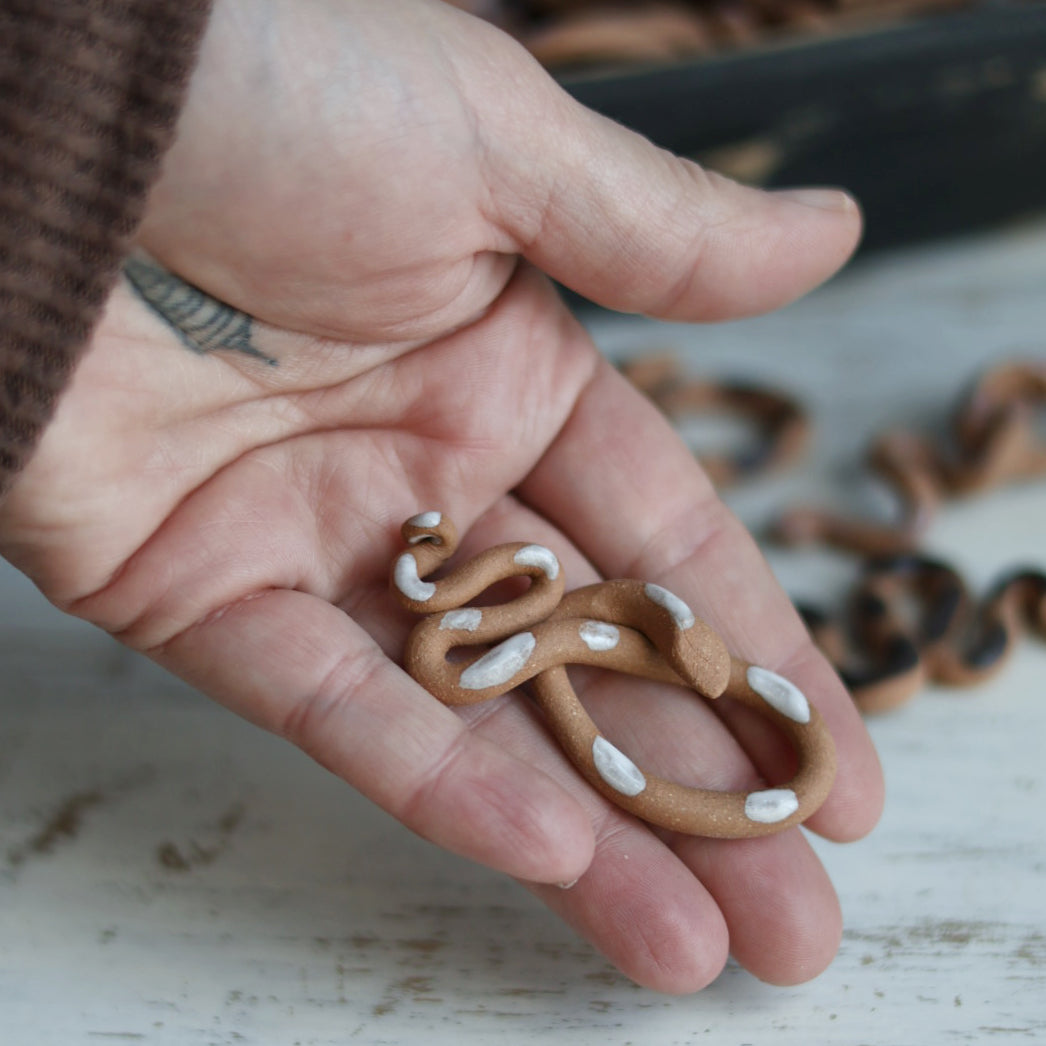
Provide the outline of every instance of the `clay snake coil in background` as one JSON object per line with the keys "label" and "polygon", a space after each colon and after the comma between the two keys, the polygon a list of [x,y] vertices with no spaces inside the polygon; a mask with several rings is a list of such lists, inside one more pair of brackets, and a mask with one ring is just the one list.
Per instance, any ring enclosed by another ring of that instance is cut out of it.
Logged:
{"label": "clay snake coil in background", "polygon": [[888,712],[906,703],[927,684],[935,683],[951,687],[973,687],[1000,672],[1025,631],[1046,639],[1046,573],[1024,567],[1001,577],[981,602],[974,601],[959,573],[945,563],[925,555],[903,554],[870,558],[851,593],[844,615],[831,617],[809,607],[799,607],[816,643],[833,663],[863,714]]}
{"label": "clay snake coil in background", "polygon": [[[943,502],[1046,473],[1046,445],[1035,419],[1046,403],[1046,364],[1039,360],[1013,360],[991,367],[970,384],[953,412],[948,438],[937,442],[917,433],[894,429],[879,436],[868,451],[868,467],[896,493],[901,517],[891,524],[810,506],[791,508],[778,517],[767,535],[771,543],[792,545],[820,543],[862,557],[861,573],[842,614],[829,614],[809,606],[799,607],[818,646],[837,669],[861,711],[869,715],[898,708],[929,683],[969,687],[997,674],[1025,631],[1046,638],[1046,574],[1034,568],[1015,569],[999,579],[978,605],[957,570],[917,549]],[[649,355],[622,364],[622,372],[677,425],[688,412],[707,410],[740,414],[756,425],[760,438],[754,447],[733,455],[699,456],[715,485],[723,487],[794,462],[806,443],[810,426],[801,407],[784,393],[769,389],[689,378],[671,356]]]}
{"label": "clay snake coil in background", "polygon": [[[817,810],[831,789],[836,765],[834,745],[823,719],[802,693],[784,677],[732,657],[720,637],[677,597],[661,587],[632,580],[606,581],[565,593],[558,557],[544,546],[514,542],[486,550],[437,580],[429,578],[456,551],[457,539],[452,523],[436,511],[413,516],[401,529],[409,548],[394,561],[391,588],[406,609],[426,616],[409,635],[403,666],[422,685],[448,706],[469,704],[494,698],[526,683],[560,746],[589,783],[612,802],[651,824],[687,834],[726,838],[763,836],[800,823]],[[707,700],[727,696],[753,708],[778,725],[796,749],[799,768],[792,780],[782,785],[744,792],[722,792],[676,784],[644,771],[602,735],[576,695],[567,674],[567,664],[589,665],[688,687]],[[492,607],[467,605],[498,581],[530,577],[530,587],[516,599]],[[448,659],[454,649],[484,647],[463,660]]]}

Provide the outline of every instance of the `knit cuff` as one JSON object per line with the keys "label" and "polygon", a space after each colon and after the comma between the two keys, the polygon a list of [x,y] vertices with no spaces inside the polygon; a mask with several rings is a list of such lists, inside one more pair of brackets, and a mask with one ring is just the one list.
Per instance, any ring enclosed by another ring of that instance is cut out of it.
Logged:
{"label": "knit cuff", "polygon": [[174,129],[210,6],[209,0],[0,0],[0,493],[29,458],[107,298]]}

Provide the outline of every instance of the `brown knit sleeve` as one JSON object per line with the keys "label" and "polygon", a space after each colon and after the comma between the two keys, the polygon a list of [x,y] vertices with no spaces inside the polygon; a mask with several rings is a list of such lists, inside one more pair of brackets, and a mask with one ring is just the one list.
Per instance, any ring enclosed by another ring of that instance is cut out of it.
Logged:
{"label": "brown knit sleeve", "polygon": [[116,279],[120,263],[173,130],[210,6],[208,0],[0,0],[0,493],[29,458]]}

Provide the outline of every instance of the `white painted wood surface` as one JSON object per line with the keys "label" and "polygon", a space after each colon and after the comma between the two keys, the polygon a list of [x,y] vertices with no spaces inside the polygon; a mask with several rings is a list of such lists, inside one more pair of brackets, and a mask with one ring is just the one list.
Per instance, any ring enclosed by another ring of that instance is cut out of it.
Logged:
{"label": "white painted wood surface", "polygon": [[[627,983],[516,885],[424,845],[291,748],[240,721],[109,640],[50,611],[18,575],[0,574],[0,1042],[7,1046],[143,1043],[153,1046],[491,1043],[640,1044],[862,1044],[1037,1043],[1046,1039],[1046,650],[1030,640],[1000,678],[972,692],[929,691],[899,713],[871,724],[886,767],[890,795],[883,824],[871,838],[853,846],[818,845],[840,891],[848,924],[839,958],[817,981],[794,989],[772,989],[733,966],[707,991],[689,998],[660,997]],[[773,506],[797,497],[853,498],[857,456],[870,435],[887,423],[933,424],[974,372],[997,358],[1046,354],[1046,224],[1032,224],[976,239],[870,259],[805,301],[772,317],[701,330],[600,315],[585,318],[612,358],[667,347],[683,353],[694,373],[744,375],[799,392],[814,414],[818,439],[803,470],[730,494],[739,512],[757,526]],[[1038,482],[946,509],[930,535],[930,547],[954,557],[978,586],[1017,560],[1045,564],[1046,485]],[[772,561],[790,590],[809,596],[832,591],[846,576],[846,564],[823,557],[774,554]]]}

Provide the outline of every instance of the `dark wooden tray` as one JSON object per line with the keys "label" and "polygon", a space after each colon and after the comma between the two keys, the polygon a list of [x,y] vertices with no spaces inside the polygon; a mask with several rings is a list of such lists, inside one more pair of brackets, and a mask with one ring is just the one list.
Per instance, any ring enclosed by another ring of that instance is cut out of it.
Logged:
{"label": "dark wooden tray", "polygon": [[587,72],[559,77],[564,86],[583,103],[643,133],[661,145],[757,184],[774,187],[814,184],[844,185],[860,199],[867,218],[865,248],[890,245],[983,227],[1046,208],[1046,2],[988,5],[953,13],[929,15],[905,24],[806,42],[789,43],[656,68]]}

